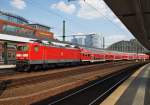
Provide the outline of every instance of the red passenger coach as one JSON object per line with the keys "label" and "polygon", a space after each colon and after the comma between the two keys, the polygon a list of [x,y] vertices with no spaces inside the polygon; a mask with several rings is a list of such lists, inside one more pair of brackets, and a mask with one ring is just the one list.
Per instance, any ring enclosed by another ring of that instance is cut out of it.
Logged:
{"label": "red passenger coach", "polygon": [[140,60],[144,60],[149,59],[149,55],[143,54],[139,53],[141,54],[138,54],[138,59]]}
{"label": "red passenger coach", "polygon": [[122,53],[122,59],[125,60],[129,60],[129,54],[127,53]]}
{"label": "red passenger coach", "polygon": [[105,55],[105,59],[109,61],[110,61],[114,60],[115,56],[112,52],[106,52]]}
{"label": "red passenger coach", "polygon": [[82,48],[80,54],[80,58],[82,62],[90,62],[92,59],[92,52],[89,50],[85,50],[87,49]]}
{"label": "red passenger coach", "polygon": [[122,60],[122,54],[120,53],[116,53],[115,51],[114,56],[114,60]]}
{"label": "red passenger coach", "polygon": [[105,54],[103,53],[98,53],[100,54],[97,53],[93,53],[95,54],[91,54],[93,55],[92,60],[92,62],[96,62],[105,61]]}

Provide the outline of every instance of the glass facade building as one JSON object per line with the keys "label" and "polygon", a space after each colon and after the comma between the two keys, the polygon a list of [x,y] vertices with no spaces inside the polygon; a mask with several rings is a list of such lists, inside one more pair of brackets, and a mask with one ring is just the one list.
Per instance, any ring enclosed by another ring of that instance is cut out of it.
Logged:
{"label": "glass facade building", "polygon": [[44,25],[38,24],[29,24],[30,26],[36,29],[38,29],[46,31],[50,31],[50,27]]}
{"label": "glass facade building", "polygon": [[34,31],[32,30],[30,30],[28,29],[15,26],[8,25],[4,25],[3,28],[3,32],[7,34],[16,35],[24,36],[29,35],[34,35]]}
{"label": "glass facade building", "polygon": [[[19,25],[6,24],[0,23],[0,33],[14,35],[25,36],[25,37],[29,36],[33,36],[34,35],[34,31],[30,29],[18,26]],[[17,24],[21,24],[28,25],[28,21],[22,17],[12,14],[0,11],[0,19],[3,20],[10,22],[17,23]]]}
{"label": "glass facade building", "polygon": [[85,46],[88,47],[100,48],[104,47],[102,45],[102,41],[103,37],[98,34],[94,34],[96,35],[87,35],[85,39]]}
{"label": "glass facade building", "polygon": [[139,53],[143,53],[149,51],[141,45],[136,39],[132,39],[129,41],[120,41],[115,43],[111,45],[106,49],[111,50],[123,52],[136,53],[138,52]]}
{"label": "glass facade building", "polygon": [[85,40],[84,38],[75,38],[75,37],[70,41],[74,44],[85,45],[84,39]]}

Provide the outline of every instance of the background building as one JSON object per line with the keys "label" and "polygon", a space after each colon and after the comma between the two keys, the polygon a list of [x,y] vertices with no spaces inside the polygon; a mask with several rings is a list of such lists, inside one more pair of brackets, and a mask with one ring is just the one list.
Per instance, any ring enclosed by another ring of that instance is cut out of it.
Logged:
{"label": "background building", "polygon": [[[29,23],[26,19],[20,16],[13,14],[1,11],[0,12],[0,34],[5,34],[11,36],[17,36],[29,38],[39,39],[48,40],[53,39],[53,34],[54,33],[50,32],[50,27],[44,25],[38,24],[33,24]],[[1,40],[0,43],[0,64],[4,62],[6,63],[4,64],[12,63],[10,64],[15,63],[16,47],[16,42]]]}
{"label": "background building", "polygon": [[94,34],[92,35],[87,35],[85,39],[85,46],[88,47],[101,48],[103,47],[103,37],[98,34]]}
{"label": "background building", "polygon": [[74,37],[71,41],[72,43],[81,45],[85,45],[84,38],[78,38]]}
{"label": "background building", "polygon": [[1,11],[0,12],[0,33],[12,35],[25,37],[30,38],[38,38],[38,37],[43,39],[43,38],[47,39],[45,38],[50,39],[48,38],[53,39],[53,34],[54,33],[50,32],[51,27],[37,23],[35,24],[32,23],[32,24],[28,22],[29,21],[24,18],[20,16],[9,13],[8,13]]}
{"label": "background building", "polygon": [[132,39],[129,41],[123,41],[125,40],[117,42],[111,45],[106,49],[111,50],[123,52],[135,53],[139,52],[137,53],[142,53],[147,51],[147,49],[142,46],[136,39]]}
{"label": "background building", "polygon": [[29,26],[33,27],[33,28],[42,30],[46,31],[50,31],[51,28],[45,25],[44,25],[37,23],[35,24],[29,24]]}

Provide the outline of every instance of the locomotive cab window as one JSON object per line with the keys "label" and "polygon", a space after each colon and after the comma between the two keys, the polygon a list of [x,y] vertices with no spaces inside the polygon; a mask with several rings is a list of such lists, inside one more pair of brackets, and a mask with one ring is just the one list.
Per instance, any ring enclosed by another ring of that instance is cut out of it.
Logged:
{"label": "locomotive cab window", "polygon": [[22,46],[17,46],[17,50],[20,51],[28,51],[28,46],[24,46],[26,45]]}

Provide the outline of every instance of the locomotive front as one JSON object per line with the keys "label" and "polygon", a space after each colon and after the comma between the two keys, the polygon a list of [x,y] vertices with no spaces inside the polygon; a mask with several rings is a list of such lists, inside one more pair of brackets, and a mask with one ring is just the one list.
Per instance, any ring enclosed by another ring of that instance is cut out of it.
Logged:
{"label": "locomotive front", "polygon": [[17,47],[16,58],[16,68],[19,69],[25,69],[23,70],[28,69],[29,69],[29,48],[30,48],[28,43],[19,43],[18,45],[17,43]]}

